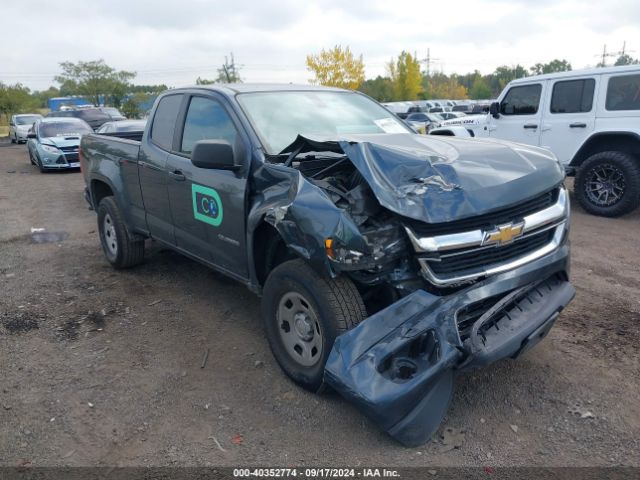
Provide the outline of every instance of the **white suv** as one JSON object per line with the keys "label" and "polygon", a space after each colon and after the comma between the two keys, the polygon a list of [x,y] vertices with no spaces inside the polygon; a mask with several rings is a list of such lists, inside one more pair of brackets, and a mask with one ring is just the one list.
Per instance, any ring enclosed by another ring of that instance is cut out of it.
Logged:
{"label": "white suv", "polygon": [[614,217],[630,212],[640,204],[640,65],[621,67],[614,67],[556,73],[518,79],[509,83],[486,115],[473,115],[442,122],[440,128],[432,130],[431,134],[498,138],[547,148],[554,153],[570,175],[576,175],[575,194],[581,205],[592,214]]}

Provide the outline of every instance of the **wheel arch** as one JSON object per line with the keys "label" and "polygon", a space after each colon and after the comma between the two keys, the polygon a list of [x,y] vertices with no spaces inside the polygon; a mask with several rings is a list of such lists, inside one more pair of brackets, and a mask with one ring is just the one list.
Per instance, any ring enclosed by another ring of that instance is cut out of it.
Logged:
{"label": "wheel arch", "polygon": [[259,289],[263,287],[270,272],[279,265],[287,261],[298,257],[293,250],[289,248],[277,229],[263,218],[254,230],[252,235],[251,248],[250,252],[252,256],[251,260],[252,270],[252,275]]}
{"label": "wheel arch", "polygon": [[108,180],[100,178],[99,179],[93,178],[90,183],[90,196],[93,208],[96,210],[102,199],[108,196],[115,196],[115,190]]}
{"label": "wheel arch", "polygon": [[587,139],[576,153],[570,163],[570,167],[580,167],[584,162],[588,158],[595,154],[606,151],[617,151],[627,153],[633,156],[636,161],[640,161],[640,135],[634,132],[614,131],[609,132],[602,132],[596,133]]}

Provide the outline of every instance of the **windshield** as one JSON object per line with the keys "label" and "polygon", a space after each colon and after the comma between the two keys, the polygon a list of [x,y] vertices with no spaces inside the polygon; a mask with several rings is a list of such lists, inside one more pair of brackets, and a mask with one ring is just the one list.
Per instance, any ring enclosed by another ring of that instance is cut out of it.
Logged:
{"label": "windshield", "polygon": [[344,134],[395,133],[407,133],[411,131],[379,104],[362,95],[348,92],[322,91],[277,91],[239,94],[237,98],[261,140],[268,154],[279,154],[299,136],[330,136],[335,137]]}
{"label": "windshield", "polygon": [[97,109],[87,109],[83,110],[77,110],[76,116],[86,121],[90,121],[106,119],[109,120],[110,118],[108,115]]}
{"label": "windshield", "polygon": [[39,116],[35,115],[30,115],[28,116],[17,116],[15,119],[16,124],[19,125],[30,125],[40,118]]}
{"label": "windshield", "polygon": [[122,116],[122,115],[118,109],[114,107],[103,107],[101,110],[105,113],[109,115],[116,116]]}
{"label": "windshield", "polygon": [[43,138],[49,137],[66,136],[79,136],[86,133],[92,133],[92,129],[87,125],[82,122],[77,121],[75,122],[62,121],[58,122],[51,122],[41,123],[39,129],[39,136]]}

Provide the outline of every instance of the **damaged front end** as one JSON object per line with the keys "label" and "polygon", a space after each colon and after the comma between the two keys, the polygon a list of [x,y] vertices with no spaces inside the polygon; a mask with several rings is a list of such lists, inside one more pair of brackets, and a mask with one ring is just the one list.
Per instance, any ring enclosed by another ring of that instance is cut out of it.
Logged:
{"label": "damaged front end", "polygon": [[560,312],[576,294],[569,282],[568,197],[561,183],[565,175],[557,162],[538,149],[497,144],[421,138],[413,135],[353,136],[339,141],[314,140],[300,137],[284,153],[260,165],[254,173],[255,196],[249,221],[249,233],[263,220],[275,227],[289,250],[306,259],[316,270],[330,276],[347,275],[358,287],[370,316],[360,324],[337,338],[325,367],[325,381],[395,439],[410,447],[426,442],[437,429],[450,403],[455,372],[518,356],[545,337]]}
{"label": "damaged front end", "polygon": [[[534,265],[523,266],[514,271],[489,278],[452,295],[441,297],[418,290],[374,315],[337,339],[325,368],[325,381],[392,437],[407,446],[416,446],[428,441],[438,428],[451,400],[455,371],[487,365],[503,358],[515,358],[544,338],[565,306],[573,299],[575,291],[566,278],[568,254],[565,247]],[[471,318],[471,325],[461,334]]]}

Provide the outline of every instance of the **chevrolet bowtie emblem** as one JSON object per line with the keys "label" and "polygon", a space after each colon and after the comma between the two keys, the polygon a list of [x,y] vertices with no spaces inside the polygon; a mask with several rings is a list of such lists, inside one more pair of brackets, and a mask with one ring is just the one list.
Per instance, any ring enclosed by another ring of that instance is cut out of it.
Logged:
{"label": "chevrolet bowtie emblem", "polygon": [[509,243],[523,234],[524,222],[521,222],[516,224],[506,224],[497,226],[495,229],[485,232],[484,236],[483,245],[501,245]]}

